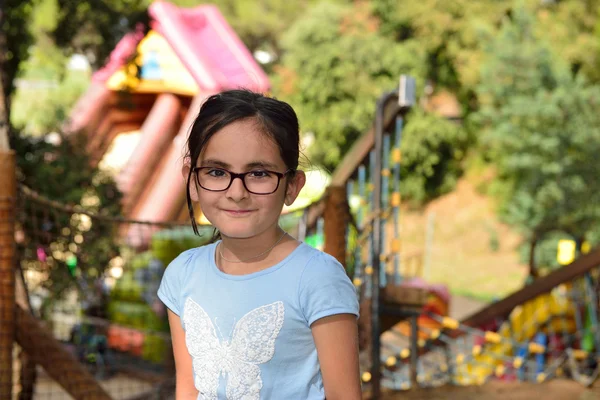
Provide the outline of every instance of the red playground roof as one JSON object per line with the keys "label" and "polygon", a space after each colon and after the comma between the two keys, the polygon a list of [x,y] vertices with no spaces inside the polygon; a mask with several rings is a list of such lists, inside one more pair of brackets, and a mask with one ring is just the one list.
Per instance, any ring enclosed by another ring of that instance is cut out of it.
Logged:
{"label": "red playground roof", "polygon": [[[168,2],[156,1],[150,5],[148,12],[151,18],[151,28],[163,36],[197,83],[201,91],[213,93],[229,89],[244,88],[260,92],[267,92],[270,88],[268,77],[256,62],[252,55],[226,21],[216,6],[210,5],[202,5],[195,8],[180,8]],[[104,82],[119,68],[124,65],[128,57],[132,55],[137,44],[143,37],[138,31],[125,36],[117,46],[105,67],[95,73],[93,78],[94,82]]]}

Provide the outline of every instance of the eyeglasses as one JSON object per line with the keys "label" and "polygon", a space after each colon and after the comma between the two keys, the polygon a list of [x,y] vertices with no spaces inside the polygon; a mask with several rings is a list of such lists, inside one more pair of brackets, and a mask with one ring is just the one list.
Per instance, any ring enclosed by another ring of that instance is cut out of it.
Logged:
{"label": "eyeglasses", "polygon": [[206,190],[216,192],[225,191],[229,189],[234,179],[238,178],[242,180],[244,186],[247,191],[253,194],[260,195],[266,195],[274,193],[278,189],[281,179],[293,170],[290,169],[283,173],[266,170],[255,170],[242,173],[234,173],[221,168],[207,167],[195,167],[193,170],[196,176],[196,180],[199,186]]}

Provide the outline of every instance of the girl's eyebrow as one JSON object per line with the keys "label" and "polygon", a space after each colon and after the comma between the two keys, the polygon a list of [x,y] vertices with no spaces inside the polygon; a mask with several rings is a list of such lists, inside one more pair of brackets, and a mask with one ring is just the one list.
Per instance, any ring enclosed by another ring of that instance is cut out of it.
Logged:
{"label": "girl's eyebrow", "polygon": [[262,161],[256,161],[246,164],[246,168],[248,168],[249,169],[258,167],[268,169],[277,169],[277,166],[274,164]]}
{"label": "girl's eyebrow", "polygon": [[203,166],[211,165],[212,166],[218,166],[226,169],[231,167],[230,165],[224,162],[218,160],[210,159],[206,159],[208,160],[203,160],[201,164]]}
{"label": "girl's eyebrow", "polygon": [[[272,169],[277,169],[278,167],[274,164],[268,162],[262,161],[254,161],[246,164],[245,169],[259,168]],[[216,166],[225,169],[230,169],[231,165],[222,161],[217,160],[213,159],[202,160],[201,166]]]}

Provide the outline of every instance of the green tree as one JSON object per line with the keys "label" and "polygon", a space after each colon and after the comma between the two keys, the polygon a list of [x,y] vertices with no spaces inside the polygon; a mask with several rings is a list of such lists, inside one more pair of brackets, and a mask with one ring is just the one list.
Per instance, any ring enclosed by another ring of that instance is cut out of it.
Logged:
{"label": "green tree", "polygon": [[407,42],[400,44],[377,34],[377,24],[359,4],[353,7],[326,3],[321,3],[312,8],[288,30],[280,42],[284,53],[273,80],[275,94],[289,101],[297,110],[304,132],[313,132],[319,145],[308,149],[309,156],[317,163],[331,167],[338,162],[357,137],[372,124],[376,100],[385,91],[395,88],[400,74],[409,74],[420,79],[423,68],[423,53],[416,43]]}
{"label": "green tree", "polygon": [[27,0],[5,0],[0,6],[0,101],[2,105],[0,109],[0,143],[4,143],[7,139],[9,135],[10,116],[11,104],[10,100],[14,88],[13,83],[14,79],[17,75],[19,67],[21,61],[27,57],[28,46],[31,44],[32,38],[27,28],[32,7],[31,1]]}
{"label": "green tree", "polygon": [[[88,291],[109,265],[109,261],[119,253],[118,243],[114,240],[118,226],[111,222],[91,221],[78,213],[61,211],[55,207],[23,199],[17,221],[17,231],[21,232],[18,244],[20,259],[26,269],[37,270],[47,274],[47,278],[40,285],[48,291],[48,303],[58,299],[69,290],[77,289],[84,299],[92,293]],[[111,177],[96,168],[90,167],[88,156],[79,149],[85,148],[85,138],[81,136],[55,144],[44,139],[23,135],[16,135],[11,144],[17,155],[17,181],[47,198],[69,206],[79,206],[97,214],[109,216],[119,216],[121,195]],[[38,251],[43,251],[48,258],[40,265]]]}
{"label": "green tree", "polygon": [[[12,125],[18,130],[27,135],[42,136],[49,132],[58,131],[78,98],[83,94],[89,83],[89,73],[82,71],[65,71],[49,80],[33,80],[32,75],[41,70],[27,70],[23,74],[23,80],[27,83],[18,88],[13,95],[13,102],[11,118]],[[35,55],[29,61],[36,58]]]}
{"label": "green tree", "polygon": [[381,33],[398,41],[411,40],[417,41],[426,53],[426,77],[440,86],[458,90],[463,87],[472,88],[478,80],[478,67],[481,60],[480,38],[484,34],[491,31],[495,24],[499,23],[509,8],[511,2],[506,0],[482,0],[478,1],[460,0],[453,1],[433,0],[414,1],[410,0],[372,0],[372,12],[381,22]]}
{"label": "green tree", "polygon": [[519,228],[530,245],[530,273],[535,277],[535,248],[545,235],[555,231],[563,232],[580,241],[600,222],[600,182],[595,177],[600,166],[597,155],[600,150],[600,116],[597,111],[600,101],[600,87],[588,84],[582,77],[573,78],[567,63],[557,58],[535,32],[535,17],[523,8],[513,10],[512,20],[504,22],[499,34],[488,47],[487,59],[482,67],[482,79],[477,91],[482,105],[480,110],[473,118],[482,129],[481,143],[497,170],[497,183],[495,188],[500,200],[500,214],[505,221]]}
{"label": "green tree", "polygon": [[290,26],[308,9],[320,0],[313,0],[285,1],[277,0],[222,0],[216,4],[250,51],[262,50],[271,54],[274,63],[281,56],[282,52],[279,42],[281,37]]}
{"label": "green tree", "polygon": [[403,156],[401,169],[402,179],[401,190],[403,197],[410,199],[415,205],[420,205],[452,190],[462,173],[462,161],[471,142],[466,130],[459,124],[446,120],[441,117],[416,109],[407,117],[407,125],[404,131],[401,146]]}
{"label": "green tree", "polygon": [[600,43],[597,35],[600,0],[574,0],[552,1],[528,0],[481,0],[477,1],[461,0],[450,1],[436,0],[413,1],[409,0],[371,0],[372,12],[381,22],[381,33],[400,41],[409,39],[416,40],[425,49],[427,56],[427,78],[432,80],[436,85],[455,89],[469,110],[477,108],[472,91],[480,81],[479,69],[484,53],[482,45],[487,43],[505,18],[511,18],[514,8],[525,7],[536,16],[537,23],[533,29],[550,43],[553,50],[576,71],[580,70],[590,79],[597,81],[600,77],[598,70],[598,55]]}
{"label": "green tree", "polygon": [[587,78],[594,82],[600,82],[600,72],[598,67],[600,63],[600,0],[569,0],[567,1],[551,1],[533,3],[537,5],[537,33],[546,38],[556,53],[569,64],[571,69],[575,72],[583,73]]}
{"label": "green tree", "polygon": [[95,69],[102,65],[119,40],[139,23],[147,24],[148,20],[147,7],[151,2],[150,0],[114,0],[90,1],[49,0],[44,1],[56,1],[58,5],[58,13],[55,20],[56,24],[51,33],[56,45],[65,50],[66,55],[77,53],[84,54]]}
{"label": "green tree", "polygon": [[52,35],[57,25],[58,5],[56,0],[36,0],[30,16],[31,22],[29,28],[34,40],[28,51],[28,57],[21,62],[19,72],[22,83],[15,91],[12,97],[12,104],[11,123],[17,129],[29,135],[42,135],[59,128],[72,106],[87,87],[90,76],[89,71],[76,71],[67,69],[68,59],[65,50],[58,47],[55,43]]}

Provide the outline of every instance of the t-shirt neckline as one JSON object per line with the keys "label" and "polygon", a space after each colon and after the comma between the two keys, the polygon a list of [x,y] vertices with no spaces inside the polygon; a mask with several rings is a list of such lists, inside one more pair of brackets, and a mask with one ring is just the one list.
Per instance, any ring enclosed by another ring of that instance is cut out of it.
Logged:
{"label": "t-shirt neckline", "polygon": [[232,275],[224,272],[219,269],[216,263],[216,254],[217,248],[221,240],[217,240],[213,245],[213,247],[209,253],[210,257],[210,264],[213,271],[219,276],[225,279],[242,281],[252,279],[274,272],[283,266],[293,258],[306,244],[302,242],[281,261],[271,266],[259,271],[241,275]]}

